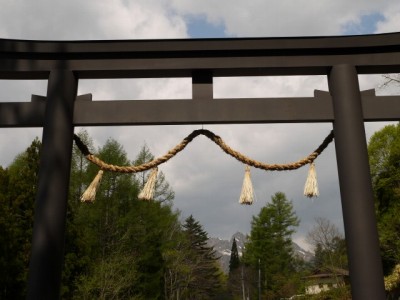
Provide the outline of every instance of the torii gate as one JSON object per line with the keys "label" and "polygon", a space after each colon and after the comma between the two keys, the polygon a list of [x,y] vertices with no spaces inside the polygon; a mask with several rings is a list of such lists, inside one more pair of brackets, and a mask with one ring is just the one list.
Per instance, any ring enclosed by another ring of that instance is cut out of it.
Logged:
{"label": "torii gate", "polygon": [[[376,96],[373,91],[360,93],[357,74],[374,74],[400,72],[400,33],[389,34],[362,36],[330,37],[214,39],[187,40],[77,41],[73,42],[0,40],[0,79],[48,79],[47,96],[32,96],[32,101],[24,103],[0,103],[0,127],[43,127],[42,147],[28,285],[28,299],[57,299],[59,295],[64,243],[67,200],[73,132],[74,126],[179,124],[333,122],[341,196],[353,299],[385,300],[382,269],[368,160],[364,121],[387,121],[400,119],[400,96]],[[91,95],[77,96],[78,79],[123,78],[166,78],[171,77],[192,77],[192,100],[114,101],[91,102]],[[266,76],[327,75],[330,93],[316,91],[313,98],[214,99],[213,94],[213,78],[224,76]]]}

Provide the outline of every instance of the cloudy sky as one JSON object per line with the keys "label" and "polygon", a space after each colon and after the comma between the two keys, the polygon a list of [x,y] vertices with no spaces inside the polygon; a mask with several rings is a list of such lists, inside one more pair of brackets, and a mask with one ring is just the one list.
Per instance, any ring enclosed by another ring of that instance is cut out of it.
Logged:
{"label": "cloudy sky", "polygon": [[[138,0],[134,1],[124,0],[67,1],[49,0],[0,0],[0,38],[46,40],[143,39],[306,36],[368,34],[400,31],[400,2],[396,0],[339,0],[335,1],[321,0],[274,1],[256,0],[249,1],[227,0]],[[201,136],[188,146],[186,150],[161,167],[176,194],[175,208],[180,210],[183,218],[191,214],[200,221],[211,236],[229,238],[237,231],[249,234],[251,220],[270,199],[271,195],[278,191],[284,192],[293,204],[301,223],[293,239],[304,247],[308,247],[303,238],[313,225],[315,217],[326,217],[342,230],[343,226],[334,145],[330,145],[316,162],[321,196],[313,201],[302,195],[307,169],[281,173],[252,170],[252,178],[257,200],[253,206],[239,206],[238,201],[244,174],[244,166],[226,155],[214,144]],[[266,162],[279,163],[294,161],[307,155],[319,144],[332,128],[332,124],[304,124],[210,125],[205,124],[204,128],[211,130],[222,137],[230,146],[255,159]],[[214,94],[215,98],[307,96],[312,96],[314,89],[327,90],[326,78],[322,76],[292,77],[214,78]],[[181,79],[133,80],[80,80],[78,94],[93,93],[94,100],[191,98],[191,79]],[[134,159],[145,142],[155,156],[162,155],[193,130],[202,126],[189,126],[104,127],[86,128],[93,138],[96,146],[101,146],[111,136],[123,145],[130,158]],[[41,129],[0,129],[0,165],[5,167],[10,164],[15,156],[27,147],[35,136],[41,136]],[[29,101],[31,94],[46,95],[46,81],[0,81],[0,101]],[[382,82],[381,76],[360,76],[361,89],[377,88]],[[386,124],[366,124],[367,137]],[[390,93],[394,91],[378,89],[377,94]]]}

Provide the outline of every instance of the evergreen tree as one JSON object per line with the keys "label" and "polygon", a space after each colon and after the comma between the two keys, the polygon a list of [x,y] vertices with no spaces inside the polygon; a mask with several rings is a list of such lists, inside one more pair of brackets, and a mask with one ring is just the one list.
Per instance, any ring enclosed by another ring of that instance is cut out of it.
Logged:
{"label": "evergreen tree", "polygon": [[[133,175],[105,172],[94,204],[80,203],[79,197],[98,171],[98,167],[87,163],[74,148],[71,169],[71,181],[67,217],[65,252],[61,294],[62,299],[222,299],[220,288],[222,280],[213,249],[207,246],[208,236],[194,219],[187,221],[188,228],[182,227],[178,220],[180,214],[173,212],[169,203],[174,194],[164,179],[160,180],[159,201],[144,202],[138,200],[137,196],[141,182]],[[26,151],[18,156],[8,169],[0,168],[0,266],[2,270],[0,277],[0,299],[24,299],[32,232],[34,203],[38,173],[40,142],[36,139]],[[126,154],[121,145],[111,139],[97,151],[100,158],[112,164],[123,165],[130,164]],[[86,132],[81,132],[81,137],[92,149],[90,139]],[[145,149],[146,156],[151,154]]]}
{"label": "evergreen tree", "polygon": [[[72,153],[69,190],[68,205],[66,223],[66,236],[64,250],[64,262],[61,286],[61,299],[71,299],[79,287],[79,279],[88,267],[90,260],[88,244],[84,236],[84,232],[80,226],[76,221],[80,210],[83,205],[79,199],[84,191],[84,187],[88,185],[93,178],[88,177],[93,174],[88,174],[87,170],[89,163],[74,143]],[[93,143],[87,131],[82,129],[77,135],[93,153]]]}
{"label": "evergreen tree", "polygon": [[38,176],[38,171],[41,142],[36,138],[26,150],[26,151],[18,155],[7,170],[0,168],[0,264],[1,271],[0,280],[0,299],[21,299],[25,297],[26,289],[26,285],[30,255],[33,226],[34,202],[36,195]]}
{"label": "evergreen tree", "polygon": [[295,270],[295,260],[293,256],[293,250],[291,237],[295,230],[294,228],[299,225],[299,221],[293,209],[292,203],[288,201],[283,193],[279,192],[272,196],[272,201],[262,208],[258,216],[253,217],[251,231],[244,255],[246,263],[253,267],[254,270],[261,270],[261,276],[260,280],[262,293],[266,293],[272,297],[286,297],[294,293],[288,285]]}
{"label": "evergreen tree", "polygon": [[[133,205],[134,200],[137,194],[137,185],[130,175],[111,172],[104,172],[102,180],[93,204],[81,204],[74,219],[74,223],[82,232],[85,243],[80,245],[90,260],[85,272],[80,277],[77,289],[81,298],[96,298],[101,299],[113,297],[122,298],[130,296],[132,284],[136,275],[136,259],[133,254],[128,255],[124,245],[121,241],[127,229],[126,225],[122,221]],[[103,160],[116,165],[128,165],[129,161],[123,148],[116,140],[109,139],[103,147],[98,150],[98,156]],[[94,178],[98,171],[98,167],[91,164],[84,170],[88,175],[86,185]],[[131,266],[126,270],[121,261]]]}
{"label": "evergreen tree", "polygon": [[240,264],[239,254],[237,247],[236,238],[234,237],[232,242],[231,253],[229,264],[228,289],[230,293],[231,297],[236,298],[240,297],[243,293],[244,283],[244,266]]}
{"label": "evergreen tree", "polygon": [[194,219],[192,215],[185,220],[183,225],[184,231],[188,240],[189,253],[187,258],[189,261],[189,265],[191,269],[186,280],[186,288],[184,296],[189,299],[212,299],[218,292],[221,287],[221,281],[220,283],[221,273],[217,264],[217,259],[213,247],[207,245],[208,237],[207,233],[203,229],[200,223]]}
{"label": "evergreen tree", "polygon": [[[178,270],[179,259],[172,254],[179,243],[173,240],[182,233],[178,219],[178,214],[173,212],[170,205],[166,205],[160,201],[138,201],[138,193],[141,182],[135,175],[105,172],[93,204],[81,204],[74,222],[83,233],[84,247],[90,260],[85,272],[79,277],[78,290],[73,296],[77,298],[104,299],[112,298],[119,299],[164,299],[170,294],[176,294],[174,289],[178,286],[165,282],[167,271]],[[130,163],[122,146],[115,141],[110,139],[103,147],[98,150],[98,156],[109,163],[119,165],[126,165]],[[88,165],[86,170],[92,179],[98,170],[96,166]]]}
{"label": "evergreen tree", "polygon": [[239,255],[235,238],[233,238],[233,241],[231,249],[231,254],[229,264],[229,273],[233,272],[235,270],[239,267],[240,263]]}

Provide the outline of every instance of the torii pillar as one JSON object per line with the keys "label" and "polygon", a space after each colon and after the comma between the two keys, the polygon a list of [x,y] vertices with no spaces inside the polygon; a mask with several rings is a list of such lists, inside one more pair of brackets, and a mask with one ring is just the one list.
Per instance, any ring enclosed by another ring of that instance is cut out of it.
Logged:
{"label": "torii pillar", "polygon": [[334,113],[334,123],[333,123],[342,206],[344,225],[347,247],[352,294],[353,300],[385,300],[383,277],[383,273],[379,245],[370,172],[360,90],[359,91],[358,75],[355,66],[349,65],[338,65],[332,67],[328,78]]}
{"label": "torii pillar", "polygon": [[48,83],[46,106],[43,132],[37,195],[35,202],[34,222],[31,257],[29,267],[28,290],[27,299],[59,299],[63,260],[64,256],[65,229],[69,183],[73,137],[73,118],[74,104],[77,92],[77,79],[71,70],[55,70],[50,72]]}

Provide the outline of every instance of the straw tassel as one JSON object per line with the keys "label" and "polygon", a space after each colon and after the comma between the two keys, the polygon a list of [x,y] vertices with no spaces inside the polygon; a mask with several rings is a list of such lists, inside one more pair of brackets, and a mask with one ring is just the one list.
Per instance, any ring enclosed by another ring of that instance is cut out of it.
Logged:
{"label": "straw tassel", "polygon": [[157,179],[158,167],[154,168],[150,174],[146,183],[142,190],[138,196],[139,200],[151,200],[154,198],[156,183]]}
{"label": "straw tassel", "polygon": [[254,195],[253,186],[251,181],[250,168],[249,166],[246,166],[245,170],[245,174],[243,182],[241,194],[239,199],[239,203],[245,205],[250,205],[253,203]]}
{"label": "straw tassel", "polygon": [[317,177],[315,168],[315,164],[312,162],[310,165],[309,171],[308,172],[308,176],[305,184],[304,191],[304,195],[310,198],[316,197],[319,196],[319,192],[318,188]]}
{"label": "straw tassel", "polygon": [[82,195],[80,199],[82,203],[83,202],[87,202],[91,203],[94,202],[97,190],[100,184],[102,178],[103,172],[103,170],[99,170],[99,171],[91,183],[86,190]]}

